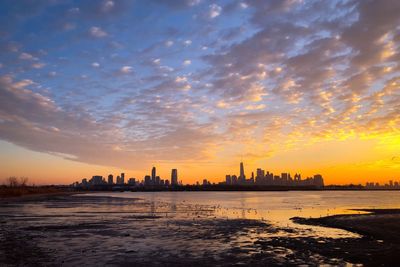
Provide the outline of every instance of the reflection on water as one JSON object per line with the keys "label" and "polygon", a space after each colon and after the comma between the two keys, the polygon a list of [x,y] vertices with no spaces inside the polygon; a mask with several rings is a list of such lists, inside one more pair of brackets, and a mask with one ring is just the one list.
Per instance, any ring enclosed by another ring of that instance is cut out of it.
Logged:
{"label": "reflection on water", "polygon": [[[334,229],[293,224],[290,220],[291,216],[314,217],[355,212],[348,209],[363,208],[391,208],[400,206],[400,192],[325,191],[307,191],[305,192],[140,192],[94,193],[52,198],[33,202],[0,203],[0,265],[5,263],[24,266],[34,263],[45,266],[49,263],[68,266],[85,265],[102,262],[98,265],[189,265],[205,263],[210,264],[232,263],[250,265],[254,263],[267,265],[284,264],[298,265],[308,263],[313,265],[324,264],[346,264],[343,260],[327,256],[323,256],[308,249],[304,242],[325,243],[329,237],[344,239],[358,236],[346,231]],[[22,256],[2,258],[2,255],[14,255],[17,250]]]}
{"label": "reflection on water", "polygon": [[400,191],[289,191],[287,192],[139,192],[97,193],[93,195],[102,196],[110,196],[126,198],[140,198],[155,203],[170,203],[172,208],[179,204],[184,204],[203,205],[211,207],[215,210],[215,215],[221,218],[234,219],[234,218],[247,219],[254,219],[268,222],[280,227],[287,227],[299,229],[308,229],[307,235],[312,236],[337,237],[357,237],[358,235],[344,230],[312,226],[301,225],[293,223],[289,218],[298,217],[312,218],[340,214],[352,214],[363,213],[360,211],[356,211],[351,209],[378,208],[400,208]]}

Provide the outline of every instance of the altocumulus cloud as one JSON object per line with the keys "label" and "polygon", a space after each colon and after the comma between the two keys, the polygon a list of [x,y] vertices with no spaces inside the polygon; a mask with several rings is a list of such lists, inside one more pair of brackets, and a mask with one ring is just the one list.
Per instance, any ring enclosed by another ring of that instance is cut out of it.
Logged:
{"label": "altocumulus cloud", "polygon": [[[400,0],[334,0],[329,2],[288,0],[244,1],[234,3],[186,0],[158,1],[93,1],[89,4],[66,0],[62,5],[54,1],[14,1],[1,3],[1,9],[8,11],[0,19],[1,30],[0,55],[0,137],[4,140],[38,151],[71,155],[77,160],[91,163],[124,166],[136,161],[142,164],[155,160],[207,160],[234,144],[241,144],[240,151],[233,151],[231,157],[243,152],[256,157],[271,156],[275,148],[304,143],[308,140],[332,138],[344,133],[377,133],[398,132],[400,121],[400,47]],[[75,25],[66,31],[59,31],[54,25]],[[35,35],[23,26],[29,24]],[[175,23],[171,24],[171,15]]]}

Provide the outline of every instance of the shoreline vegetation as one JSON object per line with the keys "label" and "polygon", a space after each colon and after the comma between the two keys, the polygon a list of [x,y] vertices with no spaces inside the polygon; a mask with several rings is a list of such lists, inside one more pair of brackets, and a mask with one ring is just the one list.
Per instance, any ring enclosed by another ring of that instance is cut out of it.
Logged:
{"label": "shoreline vegetation", "polygon": [[30,198],[33,200],[39,197],[44,197],[53,195],[68,194],[75,194],[80,192],[64,187],[50,186],[25,186],[11,187],[2,185],[4,186],[0,186],[0,200],[20,200]]}
{"label": "shoreline vegetation", "polygon": [[25,177],[18,177],[12,176],[5,179],[5,183],[2,185],[0,185],[0,200],[7,199],[19,200],[29,198],[35,199],[37,197],[44,197],[54,195],[64,194],[77,193],[77,191],[69,186],[64,186],[46,185],[42,186],[28,185],[29,178]]}

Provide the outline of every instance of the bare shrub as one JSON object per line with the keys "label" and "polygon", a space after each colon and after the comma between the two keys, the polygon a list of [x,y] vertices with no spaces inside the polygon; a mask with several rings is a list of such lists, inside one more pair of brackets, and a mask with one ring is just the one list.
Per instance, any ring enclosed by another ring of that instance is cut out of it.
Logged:
{"label": "bare shrub", "polygon": [[18,178],[14,176],[13,176],[6,178],[6,185],[8,185],[10,187],[23,187],[27,186],[28,180],[29,180],[28,177],[20,177]]}
{"label": "bare shrub", "polygon": [[7,185],[10,187],[17,187],[19,183],[18,180],[18,178],[14,176],[10,176],[12,177],[8,177],[6,180]]}
{"label": "bare shrub", "polygon": [[28,177],[20,177],[19,180],[19,185],[23,187],[27,186],[28,180],[29,180]]}

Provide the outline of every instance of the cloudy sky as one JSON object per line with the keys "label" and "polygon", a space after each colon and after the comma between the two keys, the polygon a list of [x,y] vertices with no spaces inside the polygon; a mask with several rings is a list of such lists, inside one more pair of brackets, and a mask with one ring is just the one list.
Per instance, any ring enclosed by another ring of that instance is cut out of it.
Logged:
{"label": "cloudy sky", "polygon": [[328,183],[400,180],[400,0],[337,0],[327,1],[281,0],[208,1],[204,0],[88,1],[61,0],[23,1],[3,0],[0,4],[0,179],[12,175],[29,177],[36,183],[67,183],[95,174],[105,175],[124,171],[130,176],[141,178],[156,164],[163,177],[168,177],[171,168],[178,168],[180,177],[190,183],[207,178],[213,181],[223,180],[225,173],[237,173],[240,160],[244,161],[247,175],[257,167],[276,172],[300,172],[305,176],[320,172]]}

